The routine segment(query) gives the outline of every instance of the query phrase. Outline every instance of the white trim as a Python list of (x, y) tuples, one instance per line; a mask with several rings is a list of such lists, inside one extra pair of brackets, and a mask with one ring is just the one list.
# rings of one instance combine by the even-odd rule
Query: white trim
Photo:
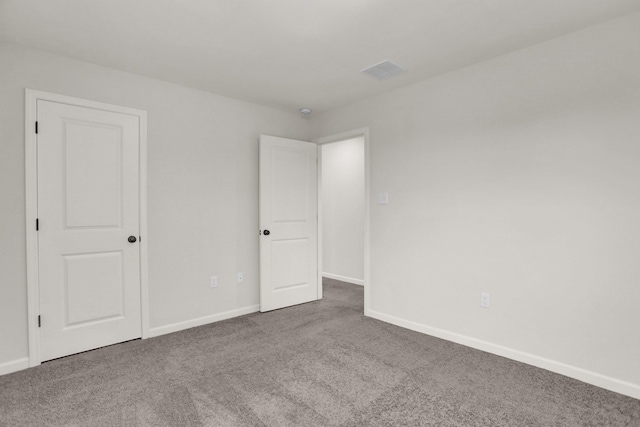
[(360, 279), (353, 278), (325, 272), (324, 273), (323, 271), (322, 276), (327, 278), (349, 283), (357, 285), (364, 286), (364, 280)]
[(25, 185), (26, 207), (26, 235), (27, 291), (28, 303), (27, 308), (28, 320), (29, 366), (33, 367), (40, 364), (40, 352), (38, 324), (37, 320), (39, 313), (39, 300), (38, 249), (38, 236), (34, 226), (37, 216), (37, 141), (34, 129), (34, 124), (37, 118), (37, 106), (38, 92), (26, 88), (25, 95)]
[(324, 144), (346, 140), (362, 136), (364, 140), (365, 184), (364, 253), (364, 312), (365, 316), (369, 316), (371, 279), (370, 272), (370, 145), (370, 133), (368, 127), (356, 129), (329, 136), (318, 138), (312, 141), (318, 145), (318, 234), (318, 280), (320, 285), (319, 298), (322, 296), (322, 289), (321, 285), (322, 279), (322, 231), (321, 226), (322, 222), (321, 209), (321, 186), (322, 178), (321, 173), (322, 159), (320, 146)]
[(531, 365), (563, 375), (609, 390), (635, 398), (640, 400), (640, 385), (631, 383), (567, 364), (485, 341), (437, 328), (382, 313), (370, 309), (368, 316), (389, 323), (408, 329), (443, 339)]
[(140, 235), (142, 239), (140, 246), (140, 275), (141, 297), (141, 336), (146, 339), (149, 335), (148, 261), (147, 222), (147, 166), (146, 162), (147, 144), (147, 115), (146, 111), (30, 89), (26, 88), (25, 93), (25, 167), (27, 274), (29, 366), (36, 366), (41, 363), (40, 346), (40, 338), (38, 326), (39, 304), (38, 249), (38, 236), (34, 226), (38, 214), (37, 197), (37, 138), (33, 128), (37, 117), (37, 101), (42, 100), (137, 116), (139, 120), (139, 152), (140, 156), (139, 173), (139, 187)]
[(323, 298), (323, 285), (322, 281), (323, 259), (323, 226), (322, 228), (323, 220), (322, 197), (322, 176), (323, 162), (321, 144), (315, 141), (317, 145), (317, 225), (317, 272), (318, 276), (317, 280), (318, 284), (318, 292), (317, 296), (319, 300)]
[(260, 308), (260, 305), (254, 305), (206, 316), (159, 327), (151, 328), (149, 331), (149, 337), (154, 337), (187, 329), (212, 323), (252, 313), (258, 312)]
[(144, 339), (149, 338), (150, 325), (149, 294), (148, 269), (148, 250), (149, 246), (148, 242), (147, 211), (147, 115), (145, 111), (141, 111), (140, 120), (139, 171), (139, 192), (140, 202), (139, 206), (140, 248), (140, 264), (141, 308), (142, 325), (141, 338)]
[(30, 367), (29, 358), (26, 357), (18, 359), (2, 363), (0, 363), (0, 375), (4, 375), (29, 368)]

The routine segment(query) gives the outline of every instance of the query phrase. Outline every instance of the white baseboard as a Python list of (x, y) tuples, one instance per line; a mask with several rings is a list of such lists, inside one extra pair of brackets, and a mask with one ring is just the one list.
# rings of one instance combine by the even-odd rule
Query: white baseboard
[(0, 375), (3, 375), (29, 368), (29, 360), (28, 356), (23, 358), (18, 359), (8, 362), (0, 363)]
[(640, 400), (640, 385), (610, 377), (560, 362), (502, 346), (478, 339), (406, 320), (369, 309), (366, 314), (373, 318), (408, 329), (457, 343), (541, 368), (609, 390), (635, 398)]
[(151, 328), (149, 332), (149, 338), (154, 337), (191, 328), (243, 315), (253, 313), (259, 311), (260, 305), (254, 305), (207, 316), (163, 326)]
[(352, 278), (351, 277), (343, 276), (335, 274), (323, 272), (322, 276), (327, 278), (341, 281), (358, 285), (363, 286), (364, 286), (364, 280)]

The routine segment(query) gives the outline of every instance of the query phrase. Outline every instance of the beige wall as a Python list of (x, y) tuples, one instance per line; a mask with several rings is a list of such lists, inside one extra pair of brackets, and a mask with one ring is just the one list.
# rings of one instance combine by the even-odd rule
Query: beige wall
[[(0, 49), (0, 365), (28, 356), (25, 241), (24, 88), (30, 88), (141, 109), (148, 111), (148, 222), (150, 302), (151, 329), (258, 304), (258, 136), (262, 133), (308, 140), (309, 122), (299, 116), (230, 99), (34, 50), (3, 44)], [(219, 288), (209, 289), (209, 275), (218, 275)], [(237, 286), (235, 274), (239, 271), (244, 272), (244, 283)]]
[[(371, 139), (371, 314), (382, 319), (525, 361), (640, 397), (640, 136), (640, 43), (640, 14), (635, 14), (484, 62), (317, 116), (312, 123), (314, 138), (369, 126)], [(389, 191), (389, 206), (376, 205), (376, 193)], [(480, 308), (480, 292), (491, 294), (491, 308)]]

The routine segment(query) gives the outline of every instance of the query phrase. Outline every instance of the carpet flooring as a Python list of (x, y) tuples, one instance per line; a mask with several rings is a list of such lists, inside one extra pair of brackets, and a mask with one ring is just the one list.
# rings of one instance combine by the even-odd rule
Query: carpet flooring
[(363, 287), (325, 279), (324, 300), (262, 314), (256, 313), (147, 340), (136, 340), (48, 362), (38, 367), (0, 377), (0, 426), (415, 426), (640, 426), (640, 401), (537, 368), (363, 317)]

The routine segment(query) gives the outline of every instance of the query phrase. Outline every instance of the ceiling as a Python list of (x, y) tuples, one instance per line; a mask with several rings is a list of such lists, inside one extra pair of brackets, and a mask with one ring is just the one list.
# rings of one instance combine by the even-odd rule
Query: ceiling
[[(337, 107), (562, 35), (640, 9), (639, 0), (0, 0), (0, 40), (30, 46), (90, 62), (256, 103), (292, 111), (306, 106), (317, 112)], [(389, 80), (376, 80), (359, 72), (365, 68), (384, 60), (391, 60), (409, 71)]]

